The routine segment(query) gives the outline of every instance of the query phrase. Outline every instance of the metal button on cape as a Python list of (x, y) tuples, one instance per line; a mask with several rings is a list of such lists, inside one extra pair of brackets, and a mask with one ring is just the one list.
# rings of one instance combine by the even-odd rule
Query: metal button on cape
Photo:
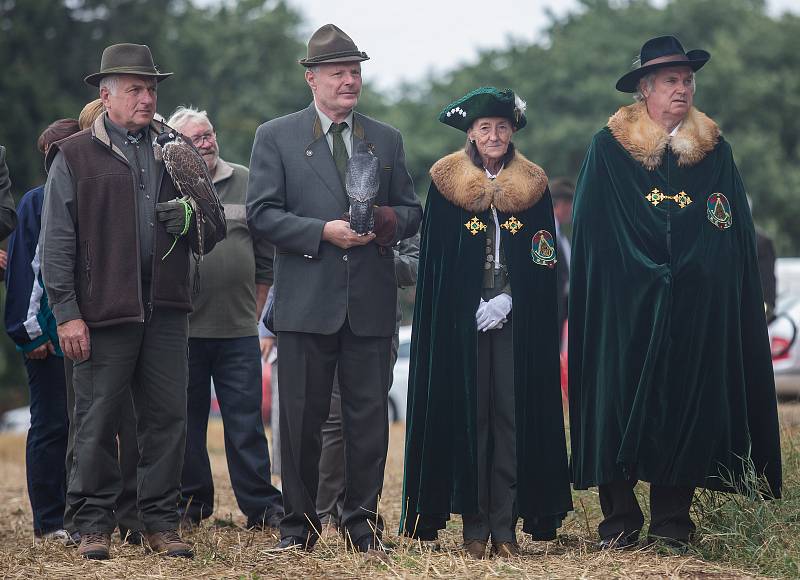
[(348, 256), (346, 254), (341, 258), (345, 261), (347, 261), (348, 260)]

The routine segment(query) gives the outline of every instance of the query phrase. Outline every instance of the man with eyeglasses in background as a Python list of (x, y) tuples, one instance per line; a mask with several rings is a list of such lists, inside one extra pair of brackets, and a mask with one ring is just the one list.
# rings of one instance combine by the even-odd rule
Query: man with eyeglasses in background
[(186, 450), (181, 482), (180, 508), (184, 524), (195, 525), (212, 514), (214, 506), (214, 487), (206, 444), (212, 377), (224, 425), (226, 455), (232, 487), (239, 507), (247, 518), (247, 528), (277, 528), (283, 515), (282, 494), (271, 484), (269, 451), (261, 413), (262, 389), (260, 348), (257, 327), (257, 316), (263, 309), (272, 279), (273, 248), (267, 241), (252, 236), (246, 221), (245, 198), (249, 175), (248, 168), (221, 160), (215, 132), (206, 112), (189, 107), (178, 107), (166, 124), (190, 139), (204, 159), (225, 211), (228, 237), (216, 245), (215, 252), (204, 257), (202, 284), (198, 295), (193, 297), (193, 310), (189, 318), (189, 367)]

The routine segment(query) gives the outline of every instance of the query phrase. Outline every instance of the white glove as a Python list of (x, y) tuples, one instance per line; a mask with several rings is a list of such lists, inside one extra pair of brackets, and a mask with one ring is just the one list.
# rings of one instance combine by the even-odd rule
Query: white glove
[(477, 330), (484, 332), (488, 330), (499, 328), (507, 321), (507, 317), (512, 308), (512, 299), (510, 295), (502, 293), (486, 302), (482, 298), (476, 313)]

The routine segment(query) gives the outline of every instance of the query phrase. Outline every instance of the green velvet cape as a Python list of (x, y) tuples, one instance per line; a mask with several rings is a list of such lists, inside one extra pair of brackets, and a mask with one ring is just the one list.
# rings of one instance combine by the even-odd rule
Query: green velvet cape
[(532, 240), (541, 229), (555, 235), (551, 200), (542, 169), (517, 154), (493, 183), (462, 152), (444, 158), (434, 165), (423, 223), (410, 361), (403, 505), (401, 533), (423, 539), (433, 539), (452, 513), (477, 513), (476, 387), (477, 339), (475, 313), (481, 298), (487, 233), (478, 226), (476, 235), (465, 225), (475, 217), (481, 225), (493, 220), (489, 204), (496, 206), (500, 225), (514, 218), (523, 225), (515, 234), (501, 226), (501, 238), (511, 282), (517, 439), (517, 510), (524, 521), (523, 530), (538, 539), (552, 539), (565, 514), (572, 509), (560, 388), (555, 269), (546, 264), (537, 264), (531, 256)]
[[(575, 197), (569, 308), (569, 386), (573, 484), (577, 490), (630, 477), (658, 484), (692, 486), (731, 491), (730, 483), (740, 484), (750, 459), (758, 474), (765, 476), (775, 497), (781, 492), (781, 464), (776, 399), (763, 302), (756, 259), (754, 229), (742, 182), (729, 146), (710, 119), (694, 109), (671, 142), (663, 130), (656, 130), (640, 104), (622, 108), (593, 139), (580, 172)], [(668, 196), (655, 205), (653, 189)]]

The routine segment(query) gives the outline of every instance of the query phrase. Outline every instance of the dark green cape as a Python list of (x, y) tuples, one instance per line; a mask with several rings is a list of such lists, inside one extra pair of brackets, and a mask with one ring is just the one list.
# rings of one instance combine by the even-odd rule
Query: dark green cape
[(490, 203), (496, 207), (500, 225), (515, 217), (523, 226), (515, 235), (501, 227), (502, 243), (512, 288), (515, 390), (517, 437), (517, 509), (524, 522), (523, 530), (541, 539), (551, 539), (566, 513), (572, 509), (560, 389), (555, 269), (532, 261), (531, 240), (540, 229), (555, 234), (552, 205), (543, 170), (518, 154), (493, 182), (461, 152), (446, 157), (434, 164), (423, 224), (410, 362), (404, 488), (401, 533), (424, 539), (433, 539), (452, 513), (477, 513), (476, 388), (477, 335), (475, 313), (481, 298), (486, 242), (483, 229), (474, 236), (465, 225), (474, 217), (484, 224), (492, 220)]
[[(742, 182), (729, 147), (710, 118), (693, 109), (672, 140), (650, 120), (642, 104), (622, 108), (593, 139), (579, 176), (575, 199), (569, 308), (569, 385), (573, 483), (578, 489), (628, 478), (663, 484), (731, 490), (730, 483), (739, 484), (750, 459), (757, 473), (765, 476), (775, 497), (781, 494), (781, 465), (776, 399), (763, 302), (755, 251), (754, 229)], [(715, 225), (708, 215), (708, 198), (718, 192), (728, 199), (731, 227)], [(655, 205), (645, 197), (656, 189), (669, 196), (685, 193), (690, 198), (665, 199)]]

